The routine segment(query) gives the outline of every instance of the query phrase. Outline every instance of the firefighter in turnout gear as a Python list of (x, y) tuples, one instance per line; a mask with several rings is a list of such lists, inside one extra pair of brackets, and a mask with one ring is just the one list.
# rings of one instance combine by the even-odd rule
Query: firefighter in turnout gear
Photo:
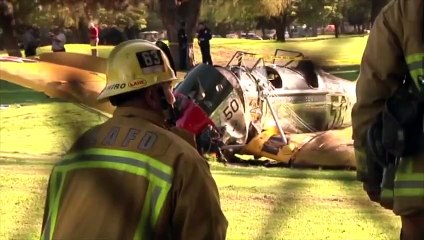
[(361, 67), (356, 89), (357, 101), (352, 111), (352, 120), (355, 154), (357, 161), (357, 176), (371, 200), (379, 203), (384, 207), (391, 210), (401, 218), (402, 226), (400, 240), (415, 240), (424, 239), (424, 122), (423, 118), (424, 110), (423, 98), (424, 94), (424, 0), (391, 0), (382, 10), (376, 19), (368, 40), (362, 60)]
[(205, 159), (200, 156), (195, 147), (194, 136), (173, 126), (172, 104), (175, 100), (172, 90), (172, 85), (177, 79), (165, 54), (155, 45), (142, 40), (131, 40), (122, 43), (113, 49), (108, 59), (107, 72), (107, 85), (97, 98), (101, 101), (108, 100), (117, 107), (111, 119), (86, 131), (74, 144), (66, 155), (53, 168), (50, 176), (42, 229), (42, 239), (59, 239), (63, 240), (88, 239), (225, 239), (228, 223), (221, 209), (218, 189)]

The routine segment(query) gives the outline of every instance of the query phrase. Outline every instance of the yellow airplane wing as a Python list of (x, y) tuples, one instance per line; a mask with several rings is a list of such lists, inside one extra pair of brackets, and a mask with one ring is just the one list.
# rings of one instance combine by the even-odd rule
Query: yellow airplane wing
[(50, 97), (57, 98), (73, 102), (80, 103), (107, 113), (113, 113), (114, 107), (109, 103), (101, 103), (97, 102), (96, 97), (105, 85), (105, 60), (90, 61), (91, 57), (81, 54), (74, 54), (70, 53), (58, 54), (54, 53), (41, 56), (40, 59), (31, 59), (7, 57), (0, 57), (0, 79), (40, 92), (44, 93)]

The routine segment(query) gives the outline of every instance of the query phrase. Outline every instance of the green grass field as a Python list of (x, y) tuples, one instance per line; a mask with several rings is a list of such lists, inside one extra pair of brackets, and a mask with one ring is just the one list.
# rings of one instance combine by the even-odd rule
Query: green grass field
[[(352, 240), (368, 239), (385, 240), (398, 239), (400, 225), (399, 218), (376, 204), (369, 201), (360, 184), (355, 179), (355, 171), (345, 171), (301, 170), (276, 168), (225, 166), (212, 162), (211, 168), (220, 192), (223, 210), (229, 222), (228, 239), (274, 239), (295, 240), (299, 239), (316, 240), (324, 239), (335, 240), (345, 239)], [(91, 126), (103, 122), (105, 118), (72, 104), (54, 101), (31, 91), (8, 85), (0, 85), (0, 104), (25, 103), (20, 105), (13, 104), (6, 108), (0, 110), (0, 239), (37, 239), (40, 233), (46, 186), (50, 169), (80, 133)], [(317, 56), (331, 63), (330, 59), (340, 59), (336, 65), (343, 63), (358, 64), (366, 38), (356, 38), (282, 43), (284, 47), (300, 48), (311, 52), (307, 55)], [(236, 48), (256, 49), (267, 53), (280, 44), (271, 41), (233, 40), (220, 40), (221, 48), (216, 38), (212, 44), (212, 52), (223, 58), (220, 54), (228, 51), (232, 53)], [(340, 46), (333, 41), (340, 41)]]
[[(228, 230), (228, 239), (330, 239), (334, 240), (345, 239), (397, 239), (399, 228), (399, 219), (390, 212), (369, 201), (356, 180), (354, 171), (332, 171), (285, 169), (269, 169), (261, 167), (249, 167), (225, 166), (212, 162), (212, 172), (220, 192), (223, 210), (230, 224)], [(102, 117), (69, 103), (46, 103), (41, 104), (7, 108), (0, 110), (0, 124), (1, 128), (0, 153), (0, 239), (37, 239), (41, 225), (46, 186), (49, 172), (52, 165), (82, 131), (93, 125), (105, 121)]]
[[(285, 42), (277, 42), (273, 40), (253, 40), (243, 39), (213, 38), (211, 41), (211, 54), (215, 64), (223, 64), (227, 63), (229, 59), (237, 50), (251, 52), (267, 56), (272, 56), (277, 48), (289, 50), (300, 51), (304, 53), (309, 58), (317, 60), (320, 64), (325, 66), (344, 65), (356, 65), (360, 62), (365, 45), (368, 38), (367, 36), (342, 36), (337, 39), (330, 36), (325, 37), (294, 39), (289, 39)], [(91, 54), (90, 46), (85, 44), (66, 44), (67, 51), (87, 54)], [(100, 57), (108, 57), (110, 52), (111, 46), (99, 46), (98, 53)], [(195, 39), (194, 43), (195, 59), (201, 62), (200, 50)], [(37, 55), (46, 52), (50, 52), (50, 46), (44, 46), (37, 49)], [(0, 56), (5, 54), (5, 52), (0, 52)]]
[[(307, 57), (315, 60), (324, 66), (343, 65), (354, 65), (359, 64), (368, 36), (346, 36), (338, 39), (332, 38), (313, 38), (301, 40), (289, 40), (283, 43), (272, 40), (257, 40), (237, 39), (217, 38), (211, 39), (211, 53), (214, 64), (226, 64), (230, 58), (237, 50), (255, 53), (270, 57), (274, 55), (276, 48), (282, 49), (300, 51), (304, 53)], [(66, 46), (67, 51), (82, 53), (87, 54), (91, 54), (90, 45), (78, 44), (71, 44)], [(111, 46), (99, 46), (99, 57), (108, 57)], [(194, 47), (196, 61), (201, 61), (200, 50), (195, 40)], [(50, 51), (50, 46), (37, 48), (37, 54)]]
[[(337, 71), (336, 75), (348, 79), (355, 80), (358, 73), (358, 68), (368, 36), (342, 36), (337, 39), (329, 35), (310, 38), (289, 39), (284, 43), (271, 40), (255, 40), (241, 39), (213, 38), (211, 41), (211, 53), (214, 64), (221, 65), (226, 64), (236, 51), (244, 51), (259, 54), (269, 59), (274, 55), (276, 49), (282, 49), (302, 52), (308, 58), (312, 59), (318, 64), (332, 70)], [(86, 44), (66, 44), (66, 48), (68, 52), (72, 52), (86, 54), (91, 54), (91, 47)], [(98, 46), (98, 56), (107, 58), (111, 50), (112, 46)], [(201, 62), (201, 54), (195, 38), (194, 45), (195, 62)], [(51, 52), (51, 46), (45, 46), (37, 48), (37, 54)], [(5, 52), (0, 52), (0, 56), (6, 55)], [(338, 66), (338, 68), (333, 67)]]
[[(212, 171), (219, 188), (223, 210), (229, 222), (228, 239), (284, 239), (291, 240), (304, 239), (313, 240), (328, 239), (332, 240), (349, 239), (353, 240), (372, 239), (382, 240), (397, 239), (399, 228), (399, 220), (388, 211), (382, 209), (378, 206), (369, 202), (362, 192), (352, 172), (347, 172), (281, 169), (246, 168), (225, 167), (213, 165)], [(38, 237), (42, 218), (46, 184), (51, 166), (39, 163), (15, 164), (0, 165), (0, 210), (1, 216), (0, 239), (34, 239)]]

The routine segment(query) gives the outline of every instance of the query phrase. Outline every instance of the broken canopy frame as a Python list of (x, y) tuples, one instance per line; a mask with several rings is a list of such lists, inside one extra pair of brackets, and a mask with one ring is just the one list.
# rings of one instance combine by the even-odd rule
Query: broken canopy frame
[[(247, 76), (255, 81), (258, 92), (258, 96), (264, 100), (267, 104), (271, 112), (273, 119), (278, 130), (280, 134), (283, 145), (287, 145), (288, 141), (286, 136), (278, 120), (277, 116), (273, 107), (268, 97), (270, 93), (270, 88), (267, 79), (266, 67), (263, 59), (260, 55), (248, 52), (237, 51), (230, 60), (225, 66), (233, 71), (244, 71)], [(250, 66), (246, 64), (249, 59), (253, 59), (253, 64)], [(241, 77), (241, 73), (236, 73), (240, 79)], [(237, 60), (237, 64), (232, 64), (234, 60)]]

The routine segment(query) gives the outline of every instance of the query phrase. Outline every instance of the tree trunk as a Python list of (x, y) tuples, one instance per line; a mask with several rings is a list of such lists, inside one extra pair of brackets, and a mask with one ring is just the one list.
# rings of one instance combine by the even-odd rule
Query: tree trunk
[(78, 20), (78, 36), (79, 36), (77, 41), (80, 43), (83, 43), (88, 44), (90, 41), (89, 35), (88, 22), (85, 17), (80, 17)]
[(371, 5), (371, 14), (370, 21), (372, 25), (374, 21), (377, 16), (382, 8), (387, 4), (388, 0), (372, 0)]
[(311, 31), (313, 31), (311, 33), (312, 37), (317, 37), (318, 35), (318, 30), (316, 24), (317, 23), (313, 23), (311, 27)]
[(289, 38), (293, 38), (294, 37), (293, 32), (291, 29), (291, 26), (293, 25), (289, 25), (287, 26), (288, 30), (287, 29), (289, 37)]
[(166, 28), (168, 41), (169, 41), (169, 46), (176, 68), (179, 69), (180, 65), (179, 49), (178, 42), (178, 30), (180, 26), (181, 21), (185, 21), (186, 32), (188, 36), (188, 62), (187, 64), (188, 68), (193, 67), (195, 63), (193, 47), (193, 38), (196, 32), (196, 27), (200, 14), (201, 0), (159, 0), (159, 10), (162, 21), (165, 28)]
[(334, 23), (335, 29), (335, 38), (339, 38), (339, 28), (340, 26), (338, 22), (336, 22)]
[(218, 23), (218, 25), (213, 29), (216, 29), (211, 31), (216, 32), (216, 34), (221, 35), (219, 36), (225, 37), (228, 31), (229, 31), (228, 24), (224, 23)]
[(345, 22), (346, 22), (344, 18), (343, 18), (340, 25), (340, 32), (341, 34), (345, 34), (346, 33)]
[(265, 39), (266, 39), (266, 35), (265, 28), (262, 26), (261, 28), (262, 38)]
[(9, 56), (13, 56), (22, 57), (22, 55), (18, 45), (18, 40), (16, 36), (15, 25), (15, 20), (14, 18), (12, 5), (7, 2), (1, 2), (0, 5), (0, 27), (3, 31), (3, 42), (4, 46), (3, 46), (6, 50)]
[(277, 41), (285, 42), (285, 33), (287, 25), (287, 15), (288, 14), (284, 13), (283, 14), (277, 17), (273, 17), (273, 18), (276, 23), (276, 31)]
[(267, 39), (266, 33), (266, 29), (269, 28), (269, 20), (265, 17), (262, 16), (257, 18), (257, 22), (256, 29), (260, 29), (261, 31), (262, 37), (265, 39)]

